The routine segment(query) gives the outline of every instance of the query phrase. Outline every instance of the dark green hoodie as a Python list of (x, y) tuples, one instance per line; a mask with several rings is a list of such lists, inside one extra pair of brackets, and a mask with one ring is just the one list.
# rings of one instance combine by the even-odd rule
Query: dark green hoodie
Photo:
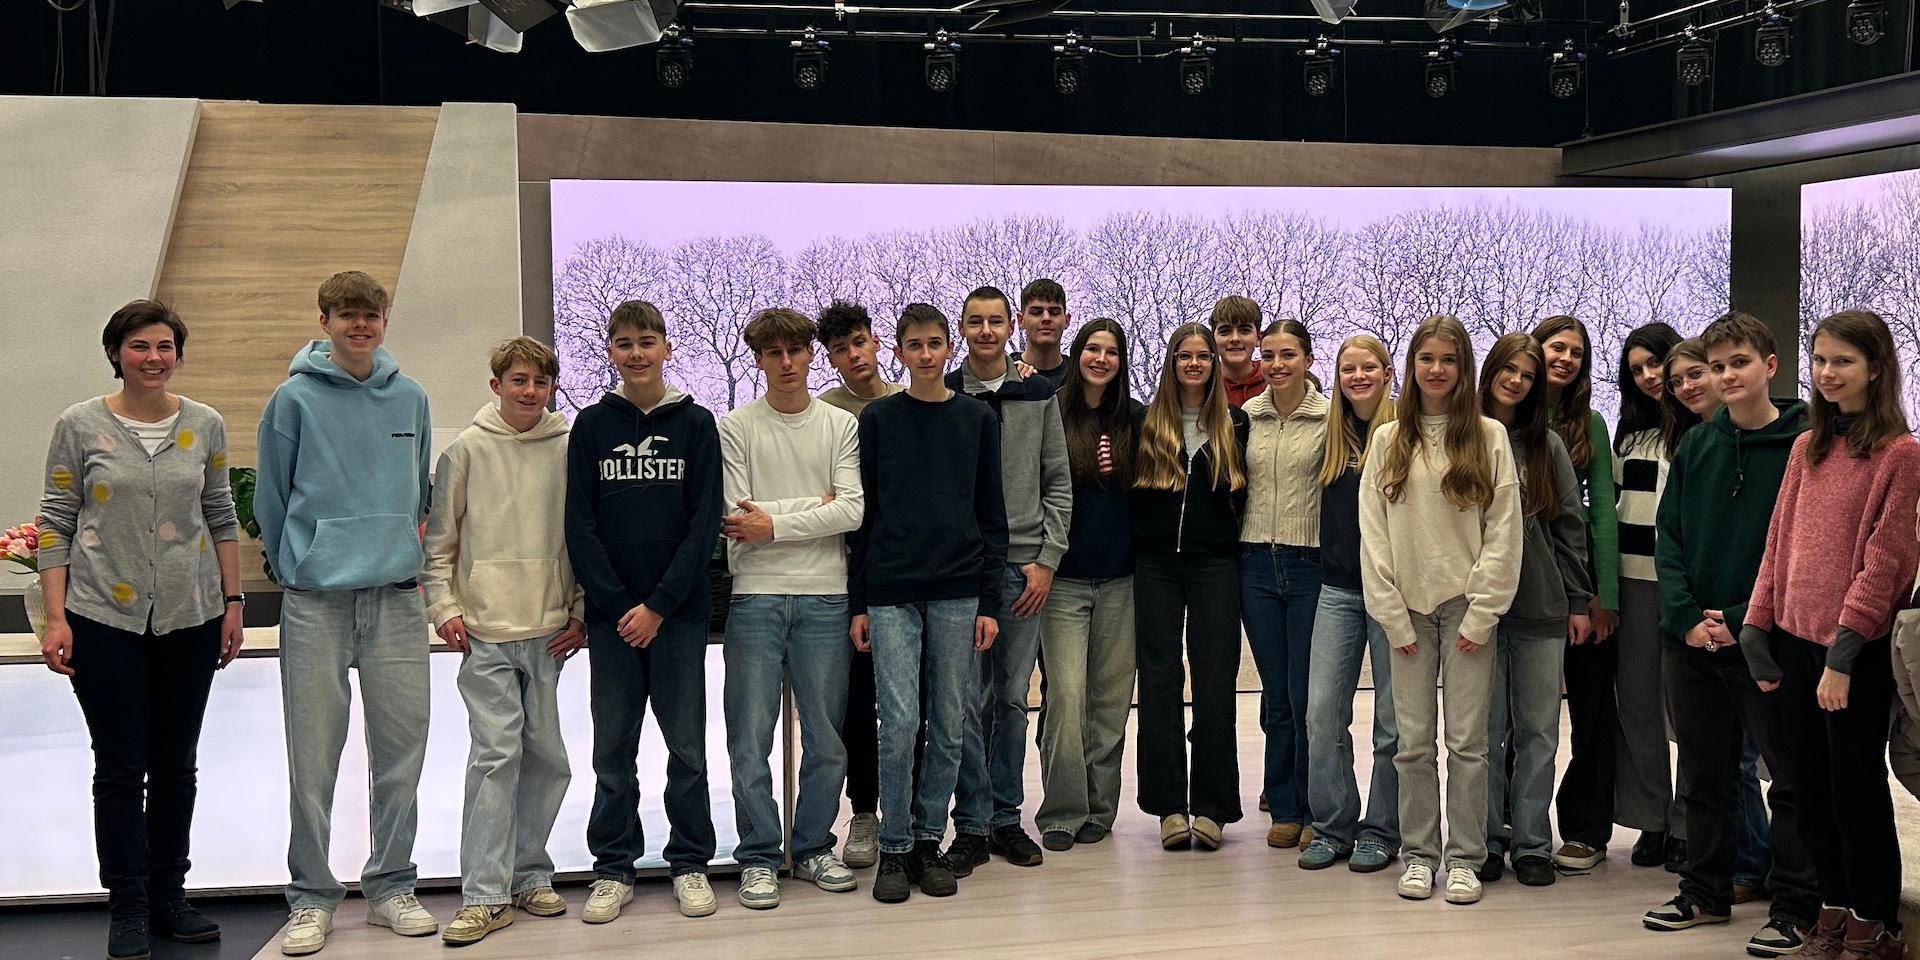
[(1685, 633), (1704, 619), (1704, 609), (1722, 610), (1731, 629), (1737, 636), (1764, 550), (1773, 509), (1795, 438), (1808, 428), (1807, 408), (1801, 400), (1772, 400), (1780, 415), (1765, 427), (1750, 431), (1735, 428), (1724, 406), (1711, 419), (1688, 432), (1675, 453), (1657, 515), (1656, 562), (1662, 599), (1662, 631), (1670, 644), (1682, 645)]

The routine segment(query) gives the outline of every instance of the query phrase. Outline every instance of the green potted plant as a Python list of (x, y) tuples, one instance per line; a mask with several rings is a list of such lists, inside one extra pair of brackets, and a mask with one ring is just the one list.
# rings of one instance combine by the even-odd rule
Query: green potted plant
[[(254, 514), (253, 504), (257, 475), (254, 467), (229, 467), (230, 485), (239, 524), (245, 533), (257, 541), (261, 533), (260, 526)], [(277, 583), (264, 550), (261, 552), (262, 570), (268, 580)]]

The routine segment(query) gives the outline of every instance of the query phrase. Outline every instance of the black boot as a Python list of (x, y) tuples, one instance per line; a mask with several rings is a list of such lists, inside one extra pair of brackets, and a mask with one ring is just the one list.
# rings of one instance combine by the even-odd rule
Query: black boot
[(1630, 862), (1635, 866), (1646, 867), (1663, 866), (1667, 858), (1669, 839), (1667, 832), (1647, 830), (1642, 832), (1631, 851)]
[(196, 909), (181, 895), (171, 900), (157, 904), (153, 910), (150, 926), (153, 935), (185, 943), (204, 943), (219, 939), (221, 935), (220, 927)]
[(107, 947), (107, 960), (147, 960), (151, 955), (148, 916), (145, 912), (129, 912), (112, 917)]

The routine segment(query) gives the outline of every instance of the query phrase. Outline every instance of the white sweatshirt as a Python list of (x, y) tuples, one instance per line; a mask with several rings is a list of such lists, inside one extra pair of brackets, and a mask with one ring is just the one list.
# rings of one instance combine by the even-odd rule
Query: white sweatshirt
[(564, 509), (567, 474), (568, 423), (562, 415), (549, 411), (524, 434), (503, 419), (496, 403), (483, 407), (441, 455), (435, 472), (425, 542), (426, 560), (422, 579), (430, 618), (436, 628), (458, 615), (472, 639), (490, 643), (540, 638), (564, 628), (570, 618), (584, 618), (584, 597), (574, 578), (565, 543)]
[(724, 415), (719, 424), (725, 506), (729, 515), (741, 515), (740, 501), (750, 501), (773, 517), (773, 540), (756, 544), (728, 540), (728, 560), (735, 595), (765, 594), (829, 596), (847, 593), (847, 559), (844, 535), (859, 528), (864, 510), (857, 420), (843, 409), (816, 399), (797, 415), (777, 412), (764, 397)]
[(1459, 633), (1475, 644), (1486, 644), (1518, 590), (1523, 531), (1517, 474), (1505, 426), (1490, 418), (1479, 418), (1493, 470), (1494, 496), (1490, 508), (1457, 510), (1440, 490), (1446, 464), (1444, 440), (1446, 417), (1420, 416), (1421, 439), (1412, 456), (1400, 501), (1390, 503), (1380, 489), (1380, 472), (1399, 429), (1397, 421), (1383, 425), (1373, 439), (1360, 487), (1361, 568), (1365, 606), (1395, 648), (1416, 642), (1409, 614), (1428, 614), (1449, 600), (1465, 595), (1470, 603)]

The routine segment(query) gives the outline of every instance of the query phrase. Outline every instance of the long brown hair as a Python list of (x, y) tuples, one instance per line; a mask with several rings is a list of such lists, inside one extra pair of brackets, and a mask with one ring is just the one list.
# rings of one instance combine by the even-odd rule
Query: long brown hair
[[(1563, 390), (1555, 405), (1549, 426), (1560, 435), (1576, 470), (1585, 470), (1591, 463), (1595, 453), (1591, 439), (1591, 383), (1594, 358), (1589, 332), (1582, 322), (1569, 315), (1556, 315), (1540, 321), (1530, 335), (1544, 347), (1547, 341), (1565, 331), (1574, 330), (1578, 332), (1582, 346), (1582, 359), (1578, 373)], [(1544, 387), (1548, 375), (1544, 365), (1540, 375)]]
[(1475, 394), (1475, 366), (1470, 337), (1458, 319), (1449, 315), (1436, 315), (1423, 322), (1411, 337), (1406, 357), (1402, 389), (1395, 416), (1397, 431), (1384, 453), (1380, 486), (1390, 503), (1401, 500), (1415, 447), (1421, 443), (1419, 422), (1421, 397), (1416, 374), (1416, 358), (1424, 341), (1437, 338), (1453, 345), (1459, 354), (1460, 374), (1449, 396), (1444, 444), (1447, 459), (1441, 486), (1447, 501), (1458, 509), (1490, 508), (1494, 497), (1492, 455), (1488, 447)]
[(1686, 339), (1674, 345), (1667, 353), (1663, 361), (1662, 373), (1668, 384), (1661, 401), (1662, 417), (1662, 439), (1667, 458), (1672, 460), (1682, 439), (1688, 430), (1702, 422), (1703, 418), (1688, 408), (1680, 401), (1671, 385), (1676, 364), (1691, 360), (1704, 365), (1708, 363), (1704, 342), (1697, 337)]
[[(1106, 486), (1110, 480), (1123, 488), (1131, 484), (1133, 433), (1130, 388), (1128, 341), (1125, 331), (1117, 321), (1109, 318), (1096, 318), (1081, 327), (1066, 357), (1067, 368), (1057, 395), (1067, 443), (1071, 471), (1074, 481)], [(1087, 407), (1079, 357), (1094, 334), (1103, 332), (1113, 336), (1117, 346), (1118, 368), (1112, 380), (1105, 386), (1098, 408)], [(1099, 439), (1104, 431), (1110, 438), (1112, 474), (1102, 474), (1099, 462)]]
[[(1311, 368), (1311, 362), (1314, 358), (1311, 333), (1301, 321), (1289, 318), (1276, 320), (1267, 325), (1261, 332), (1259, 341), (1263, 346), (1266, 339), (1277, 334), (1282, 334), (1294, 337), (1300, 344), (1302, 353), (1309, 359), (1308, 367), (1304, 372), (1306, 381), (1315, 389), (1324, 392), (1325, 387)], [(1264, 355), (1264, 345), (1262, 351)]]
[(1535, 379), (1528, 393), (1515, 407), (1509, 433), (1517, 441), (1521, 454), (1522, 470), (1521, 487), (1523, 516), (1532, 517), (1546, 516), (1558, 509), (1561, 498), (1546, 422), (1544, 398), (1545, 358), (1541, 344), (1527, 333), (1509, 333), (1498, 338), (1489, 350), (1481, 369), (1479, 392), (1482, 412), (1492, 418), (1496, 404), (1493, 392), (1495, 382), (1509, 364), (1523, 357), (1532, 359), (1535, 367)]
[[(1178, 490), (1186, 485), (1186, 466), (1181, 461), (1184, 433), (1175, 356), (1182, 342), (1199, 336), (1214, 357), (1200, 411), (1200, 422), (1212, 447), (1211, 486), (1239, 490), (1246, 486), (1244, 455), (1234, 431), (1222, 379), (1215, 339), (1206, 324), (1188, 323), (1175, 328), (1169, 340), (1156, 393), (1148, 408), (1138, 445), (1135, 486), (1143, 489)], [(1188, 451), (1189, 458), (1199, 451)]]
[[(1821, 320), (1809, 341), (1809, 348), (1823, 334), (1840, 340), (1862, 353), (1868, 365), (1867, 404), (1844, 436), (1853, 457), (1866, 458), (1911, 429), (1901, 405), (1902, 387), (1901, 365), (1889, 330), (1881, 316), (1867, 310), (1846, 310)], [(1841, 413), (1837, 405), (1827, 401), (1817, 388), (1811, 391), (1811, 425), (1807, 458), (1810, 466), (1817, 466), (1829, 455), (1836, 439), (1835, 418)]]
[[(1369, 334), (1357, 334), (1342, 342), (1334, 356), (1333, 387), (1329, 394), (1328, 425), (1323, 463), (1318, 479), (1321, 486), (1332, 486), (1348, 468), (1363, 470), (1369, 451), (1370, 431), (1390, 419), (1382, 413), (1391, 413), (1394, 372), (1389, 352), (1382, 342)], [(1370, 423), (1362, 422), (1348, 404), (1340, 385), (1339, 358), (1350, 349), (1361, 349), (1373, 355), (1383, 369), (1385, 381), (1380, 388), (1384, 391)], [(1369, 436), (1362, 437), (1362, 429), (1368, 431)]]

